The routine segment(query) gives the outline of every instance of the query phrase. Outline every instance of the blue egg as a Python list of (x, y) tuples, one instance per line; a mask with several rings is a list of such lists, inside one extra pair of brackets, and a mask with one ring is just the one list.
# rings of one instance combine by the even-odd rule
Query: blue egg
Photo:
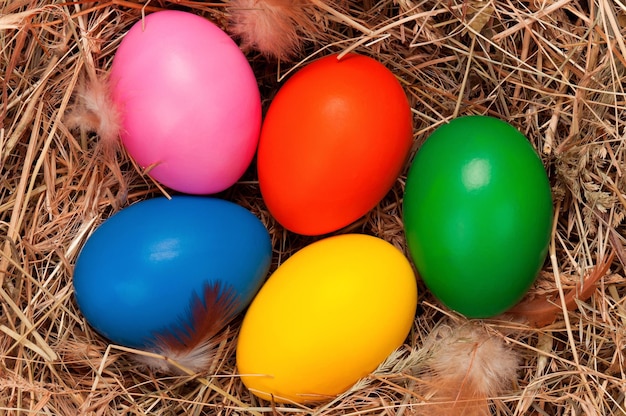
[(152, 345), (156, 334), (180, 324), (181, 320), (190, 315), (190, 300), (201, 296), (207, 285), (215, 285), (235, 296), (234, 314), (240, 313), (251, 301), (264, 281), (271, 263), (272, 247), (268, 231), (257, 217), (241, 206), (221, 199), (196, 196), (175, 196), (171, 200), (163, 197), (142, 201), (120, 211), (101, 224), (87, 240), (76, 261), (73, 280), (76, 302), (89, 324), (100, 333), (114, 343), (135, 348), (144, 348)]

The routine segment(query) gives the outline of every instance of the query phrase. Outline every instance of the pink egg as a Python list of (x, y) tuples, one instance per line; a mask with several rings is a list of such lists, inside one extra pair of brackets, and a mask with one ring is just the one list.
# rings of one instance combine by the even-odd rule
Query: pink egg
[(261, 122), (261, 104), (257, 81), (247, 60), (237, 45), (225, 32), (205, 18), (190, 13), (177, 11), (161, 11), (149, 15), (134, 25), (123, 39), (114, 58), (110, 75), (112, 98), (119, 107), (122, 118), (121, 139), (129, 154), (143, 168), (149, 168), (149, 174), (160, 183), (174, 190), (191, 194), (209, 194), (219, 192), (233, 185), (243, 174), (251, 162), (258, 142)]

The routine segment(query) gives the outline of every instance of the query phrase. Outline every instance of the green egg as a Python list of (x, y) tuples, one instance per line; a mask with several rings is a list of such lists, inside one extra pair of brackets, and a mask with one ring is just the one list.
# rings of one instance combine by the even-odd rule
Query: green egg
[(546, 258), (551, 233), (553, 210), (550, 184), (542, 162), (525, 136), (508, 123), (492, 117), (482, 116), (466, 116), (457, 118), (435, 130), (418, 151), (409, 170), (403, 204), (403, 218), (409, 252), (421, 277), (428, 288), (444, 305), (470, 318), (488, 318), (504, 312), (521, 300), (534, 281)]

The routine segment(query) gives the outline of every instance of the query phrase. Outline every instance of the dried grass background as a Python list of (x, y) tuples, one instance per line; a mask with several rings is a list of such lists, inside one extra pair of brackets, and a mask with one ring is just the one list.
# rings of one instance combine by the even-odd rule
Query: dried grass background
[[(506, 394), (492, 399), (492, 411), (499, 415), (625, 415), (626, 284), (625, 279), (626, 151), (626, 6), (620, 0), (381, 0), (317, 3), (312, 13), (319, 31), (304, 34), (305, 45), (293, 62), (279, 62), (252, 51), (247, 52), (267, 106), (288, 71), (322, 54), (352, 50), (377, 58), (401, 78), (414, 112), (415, 149), (436, 127), (455, 116), (474, 113), (490, 114), (508, 121), (526, 134), (541, 156), (552, 183), (557, 217), (549, 258), (528, 299), (551, 293), (559, 310), (560, 298), (613, 253), (611, 266), (590, 297), (548, 326), (539, 329), (518, 320), (490, 320), (476, 323), (514, 349), (522, 359), (518, 382)], [(113, 159), (103, 151), (93, 133), (72, 131), (67, 121), (73, 93), (82, 77), (96, 77), (106, 72), (123, 35), (143, 14), (162, 8), (178, 8), (206, 16), (224, 27), (229, 19), (226, 4), (184, 0), (141, 3), (130, 0), (61, 2), (38, 0), (0, 0), (0, 235), (2, 239), (0, 250), (0, 413), (11, 415), (47, 414), (52, 415), (230, 415), (269, 414), (374, 415), (428, 414), (428, 398), (416, 393), (424, 379), (414, 372), (423, 360), (422, 347), (427, 336), (439, 326), (464, 320), (444, 309), (421, 287), (419, 311), (406, 345), (371, 376), (331, 403), (311, 407), (273, 406), (252, 397), (236, 376), (233, 341), (223, 343), (212, 369), (204, 374), (175, 377), (156, 375), (139, 368), (128, 352), (108, 344), (88, 327), (73, 302), (71, 281), (73, 264), (85, 238), (103, 220), (122, 207), (163, 192), (120, 151)], [(273, 236), (275, 265), (313, 240), (288, 233), (272, 220), (263, 204), (252, 168), (237, 185), (220, 195), (250, 209), (264, 221)], [(401, 176), (387, 198), (349, 230), (377, 235), (405, 250), (400, 208), (405, 176)]]

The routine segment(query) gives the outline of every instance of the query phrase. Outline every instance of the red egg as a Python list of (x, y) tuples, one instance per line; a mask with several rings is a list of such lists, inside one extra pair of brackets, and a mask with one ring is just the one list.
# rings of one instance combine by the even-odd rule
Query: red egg
[(406, 160), (412, 144), (412, 119), (410, 107), (404, 89), (391, 71), (378, 61), (365, 56), (350, 54), (340, 59), (335, 54), (322, 58), (306, 66), (293, 75), (280, 89), (270, 106), (263, 125), (259, 144), (257, 165), (261, 192), (269, 210), (276, 220), (289, 230), (303, 235), (319, 235), (335, 231), (357, 220), (376, 206), (394, 184)]

